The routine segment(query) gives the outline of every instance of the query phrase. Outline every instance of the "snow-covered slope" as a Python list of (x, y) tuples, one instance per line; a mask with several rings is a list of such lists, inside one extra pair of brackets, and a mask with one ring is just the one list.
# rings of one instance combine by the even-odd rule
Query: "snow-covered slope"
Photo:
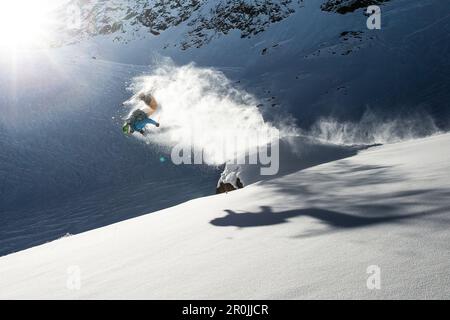
[[(53, 242), (0, 258), (0, 298), (62, 298), (66, 299), (123, 298), (358, 298), (449, 298), (450, 236), (448, 229), (450, 222), (450, 133), (421, 139), (371, 148), (351, 157), (315, 166), (274, 179), (260, 182), (231, 193), (196, 199), (174, 207)], [(367, 289), (367, 267), (377, 265), (381, 271), (381, 289)], [(80, 290), (70, 290), (70, 283), (74, 270), (81, 276)]]
[[(268, 127), (283, 130), (286, 123), (306, 131), (313, 125), (312, 135), (339, 143), (352, 144), (383, 143), (426, 135), (449, 128), (450, 77), (448, 36), (450, 28), (449, 7), (445, 1), (435, 0), (412, 1), (408, 0), (307, 0), (301, 1), (267, 0), (190, 0), (168, 1), (119, 0), (109, 1), (61, 0), (63, 23), (75, 23), (64, 14), (74, 15), (74, 7), (81, 10), (81, 25), (68, 34), (59, 29), (54, 31), (74, 45), (47, 51), (0, 52), (0, 256), (55, 239), (67, 233), (79, 233), (213, 192), (219, 175), (218, 168), (174, 167), (161, 147), (171, 146), (177, 132), (186, 133), (186, 117), (191, 116), (217, 130), (203, 135), (210, 138), (227, 131), (241, 138), (243, 129)], [(185, 125), (157, 137), (149, 146), (124, 138), (120, 133), (121, 118), (126, 112), (119, 106), (131, 96), (126, 89), (137, 75), (166, 85), (155, 92), (166, 111), (161, 121), (166, 129), (169, 124)], [(382, 9), (382, 30), (367, 30), (364, 6), (378, 2)], [(168, 67), (167, 60), (173, 60), (172, 72), (158, 75), (154, 72)], [(215, 78), (228, 85), (203, 86)], [(216, 140), (210, 139), (208, 146), (216, 146)], [(205, 73), (213, 76), (198, 80)]]

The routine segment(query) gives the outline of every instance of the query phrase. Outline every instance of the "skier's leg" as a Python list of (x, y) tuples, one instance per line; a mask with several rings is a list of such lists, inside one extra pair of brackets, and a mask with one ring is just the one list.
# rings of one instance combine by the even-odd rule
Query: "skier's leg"
[(147, 123), (145, 124), (151, 124), (157, 126), (155, 127), (159, 127), (159, 123), (154, 120), (150, 118), (147, 118), (145, 122)]
[(153, 119), (148, 118), (142, 121), (136, 122), (134, 126), (135, 131), (140, 131), (138, 132), (145, 130), (146, 125), (150, 124), (152, 125), (156, 125), (154, 126), (159, 127), (159, 123), (153, 120)]

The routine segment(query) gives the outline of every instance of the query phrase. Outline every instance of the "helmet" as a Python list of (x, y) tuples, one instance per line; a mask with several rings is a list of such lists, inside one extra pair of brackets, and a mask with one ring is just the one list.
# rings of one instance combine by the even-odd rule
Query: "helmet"
[(122, 130), (124, 134), (131, 134), (132, 132), (131, 127), (129, 123), (125, 122), (122, 127)]

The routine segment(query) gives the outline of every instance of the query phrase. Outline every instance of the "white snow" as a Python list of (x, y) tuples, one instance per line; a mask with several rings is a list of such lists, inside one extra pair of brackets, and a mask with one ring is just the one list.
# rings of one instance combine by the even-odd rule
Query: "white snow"
[(176, 66), (170, 59), (166, 59), (149, 74), (135, 78), (132, 87), (135, 95), (125, 104), (134, 109), (138, 104), (136, 97), (139, 92), (151, 92), (161, 107), (153, 117), (163, 124), (163, 129), (153, 127), (146, 129), (153, 134), (146, 136), (147, 141), (162, 146), (171, 151), (176, 145), (179, 154), (187, 153), (196, 155), (194, 160), (188, 162), (203, 163), (214, 165), (220, 165), (232, 159), (238, 154), (242, 154), (250, 148), (270, 142), (272, 136), (279, 136), (279, 130), (272, 125), (266, 122), (257, 106), (259, 102), (256, 98), (244, 90), (236, 88), (223, 73), (213, 68), (205, 68), (199, 67), (192, 63), (184, 66)]
[[(351, 157), (322, 164), (270, 180), (262, 181), (230, 193), (193, 200), (171, 208), (59, 240), (0, 258), (0, 298), (89, 299), (135, 298), (140, 299), (230, 299), (365, 298), (369, 299), (390, 298), (449, 298), (450, 278), (449, 272), (450, 250), (449, 216), (450, 202), (450, 133), (426, 138), (371, 148)], [(367, 268), (373, 265), (380, 267), (381, 289), (367, 289)], [(79, 290), (71, 290), (67, 284), (79, 270), (81, 278)]]

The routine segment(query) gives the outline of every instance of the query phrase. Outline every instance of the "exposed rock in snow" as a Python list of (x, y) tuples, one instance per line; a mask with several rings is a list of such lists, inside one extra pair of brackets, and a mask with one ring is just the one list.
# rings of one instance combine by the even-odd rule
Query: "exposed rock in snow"
[(216, 190), (216, 194), (225, 193), (238, 189), (240, 189), (244, 187), (239, 177), (240, 174), (238, 165), (233, 165), (227, 164), (225, 167), (224, 171), (222, 173), (217, 186)]
[(329, 0), (320, 6), (323, 11), (337, 12), (335, 13), (344, 14), (349, 13), (361, 8), (366, 8), (371, 5), (378, 5), (382, 3), (390, 1), (391, 0)]
[(247, 38), (264, 31), (270, 24), (281, 21), (286, 18), (291, 14), (295, 12), (295, 6), (292, 0), (273, 1), (247, 0), (232, 1), (228, 0), (226, 1), (219, 1), (209, 12), (201, 14), (187, 24), (193, 29), (188, 32), (189, 37), (188, 40), (182, 43), (182, 48), (185, 49), (192, 46), (199, 47), (208, 42), (216, 36), (220, 34), (226, 34), (233, 30), (239, 30), (241, 38)]
[[(181, 41), (180, 48), (184, 50), (190, 47), (200, 47), (218, 36), (226, 34), (233, 30), (238, 30), (243, 38), (248, 38), (265, 30), (269, 25), (283, 20), (293, 13), (299, 4), (290, 0), (219, 0), (215, 1), (199, 0), (183, 0), (171, 1), (157, 0), (153, 1), (131, 0), (122, 0), (87, 2), (83, 0), (70, 0), (69, 5), (80, 9), (81, 15), (80, 26), (74, 30), (67, 32), (66, 41), (73, 42), (90, 36), (115, 34), (114, 41), (126, 42), (135, 38), (140, 38), (149, 33), (157, 35), (172, 27), (178, 26), (185, 22), (185, 39)], [(63, 17), (67, 14), (63, 9), (61, 13)], [(148, 30), (142, 34), (141, 30)]]
[(216, 194), (225, 193), (239, 189), (243, 188), (244, 187), (239, 178), (236, 178), (235, 183), (236, 187), (232, 184), (231, 183), (227, 183), (219, 182), (219, 186), (216, 189)]

